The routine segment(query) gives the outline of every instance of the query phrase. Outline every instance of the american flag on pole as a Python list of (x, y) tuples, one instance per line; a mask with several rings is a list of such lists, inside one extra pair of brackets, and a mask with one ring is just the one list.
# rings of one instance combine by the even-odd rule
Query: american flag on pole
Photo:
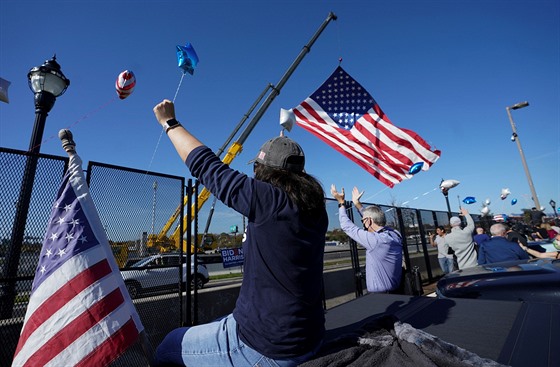
[(69, 168), (64, 178), (51, 214), (42, 249), (23, 326), (12, 364), (12, 366), (106, 366), (135, 342), (143, 328), (138, 315), (126, 289), (86, 183), (80, 157), (74, 152), (70, 156)]
[(424, 162), (422, 170), (427, 170), (439, 157), (441, 153), (437, 150), (432, 151), (429, 144), (413, 131), (396, 127), (383, 112), (370, 94), (341, 67), (339, 66), (320, 88), (293, 110), (297, 124), (313, 134), (363, 168), (390, 188), (404, 179), (412, 177), (409, 171), (412, 165), (419, 162)]

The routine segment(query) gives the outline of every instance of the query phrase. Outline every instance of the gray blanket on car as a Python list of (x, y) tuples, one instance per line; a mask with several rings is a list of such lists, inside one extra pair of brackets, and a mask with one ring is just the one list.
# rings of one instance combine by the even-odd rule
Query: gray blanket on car
[(314, 359), (300, 365), (300, 367), (332, 367), (353, 366), (358, 367), (369, 366), (430, 367), (434, 366), (455, 367), (477, 366), (484, 367), (504, 366), (492, 360), (483, 358), (475, 354), (457, 346), (446, 342), (435, 336), (414, 328), (408, 324), (397, 321), (391, 324), (386, 321), (362, 328), (358, 331), (341, 336), (326, 343)]

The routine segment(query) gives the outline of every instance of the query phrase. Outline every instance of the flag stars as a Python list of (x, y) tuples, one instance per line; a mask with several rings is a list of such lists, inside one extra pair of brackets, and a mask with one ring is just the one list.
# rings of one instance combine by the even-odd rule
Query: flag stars
[(59, 249), (58, 253), (56, 254), (60, 257), (61, 257), (66, 254), (65, 250), (63, 249)]
[(59, 219), (57, 221), (58, 225), (60, 225), (64, 224), (65, 220), (63, 217), (59, 217)]
[(70, 222), (70, 224), (73, 226), (71, 227), (76, 227), (74, 226), (79, 225), (79, 219), (72, 219)]
[(65, 238), (67, 241), (68, 242), (69, 242), (74, 239), (73, 233), (67, 233), (65, 237)]
[(85, 242), (87, 242), (87, 237), (82, 235), (82, 236), (79, 237), (78, 241), (79, 241), (83, 244)]
[(71, 206), (72, 205), (68, 204), (64, 206), (64, 210), (66, 211), (70, 211), (71, 210)]
[(52, 233), (50, 237), (48, 238), (53, 241), (54, 241), (58, 239), (58, 234), (56, 233)]
[(40, 270), (41, 274), (44, 274), (46, 271), (46, 267), (45, 266), (41, 266)]
[(45, 256), (47, 256), (47, 258), (51, 258), (49, 257), (53, 254), (51, 249), (47, 249), (46, 254), (45, 252)]

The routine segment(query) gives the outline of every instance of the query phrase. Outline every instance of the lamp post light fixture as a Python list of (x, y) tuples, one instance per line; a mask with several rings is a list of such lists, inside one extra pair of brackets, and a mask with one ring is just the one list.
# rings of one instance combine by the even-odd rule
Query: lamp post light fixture
[(55, 55), (40, 66), (32, 68), (28, 74), (29, 87), (34, 94), (35, 114), (35, 120), (20, 190), (9, 247), (5, 258), (4, 277), (9, 279), (0, 290), (0, 318), (7, 318), (11, 317), (16, 294), (15, 289), (15, 279), (17, 275), (32, 191), (46, 119), (57, 98), (65, 92), (70, 83), (62, 72)]
[(34, 94), (35, 108), (36, 115), (34, 127), (29, 149), (30, 153), (39, 153), (42, 137), (47, 116), (54, 105), (56, 98), (62, 95), (66, 90), (70, 82), (64, 75), (61, 70), (60, 66), (56, 61), (56, 55), (51, 59), (46, 61), (40, 66), (32, 68), (28, 74), (28, 83), (30, 88)]
[(536, 208), (540, 209), (541, 207), (533, 183), (520, 141), (519, 136), (517, 132), (516, 127), (511, 114), (511, 110), (515, 110), (523, 108), (529, 106), (529, 104), (526, 100), (525, 102), (521, 102), (514, 105), (506, 107), (506, 109), (512, 129), (513, 133), (511, 137), (511, 140), (516, 142), (521, 158), (522, 162), (529, 185), (534, 203)]
[(555, 201), (551, 199), (549, 202), (549, 203), (551, 206), (553, 210), (555, 216), (558, 220), (558, 214), (556, 210), (556, 203)]

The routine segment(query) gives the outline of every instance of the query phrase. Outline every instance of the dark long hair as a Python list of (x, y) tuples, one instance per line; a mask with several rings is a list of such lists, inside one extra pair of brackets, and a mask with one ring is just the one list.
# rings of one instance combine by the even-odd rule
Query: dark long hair
[(304, 172), (296, 172), (268, 167), (262, 164), (255, 163), (254, 167), (255, 179), (269, 183), (276, 187), (283, 189), (288, 195), (292, 201), (299, 209), (302, 214), (309, 215), (318, 215), (325, 210), (325, 194), (321, 183), (314, 177)]

